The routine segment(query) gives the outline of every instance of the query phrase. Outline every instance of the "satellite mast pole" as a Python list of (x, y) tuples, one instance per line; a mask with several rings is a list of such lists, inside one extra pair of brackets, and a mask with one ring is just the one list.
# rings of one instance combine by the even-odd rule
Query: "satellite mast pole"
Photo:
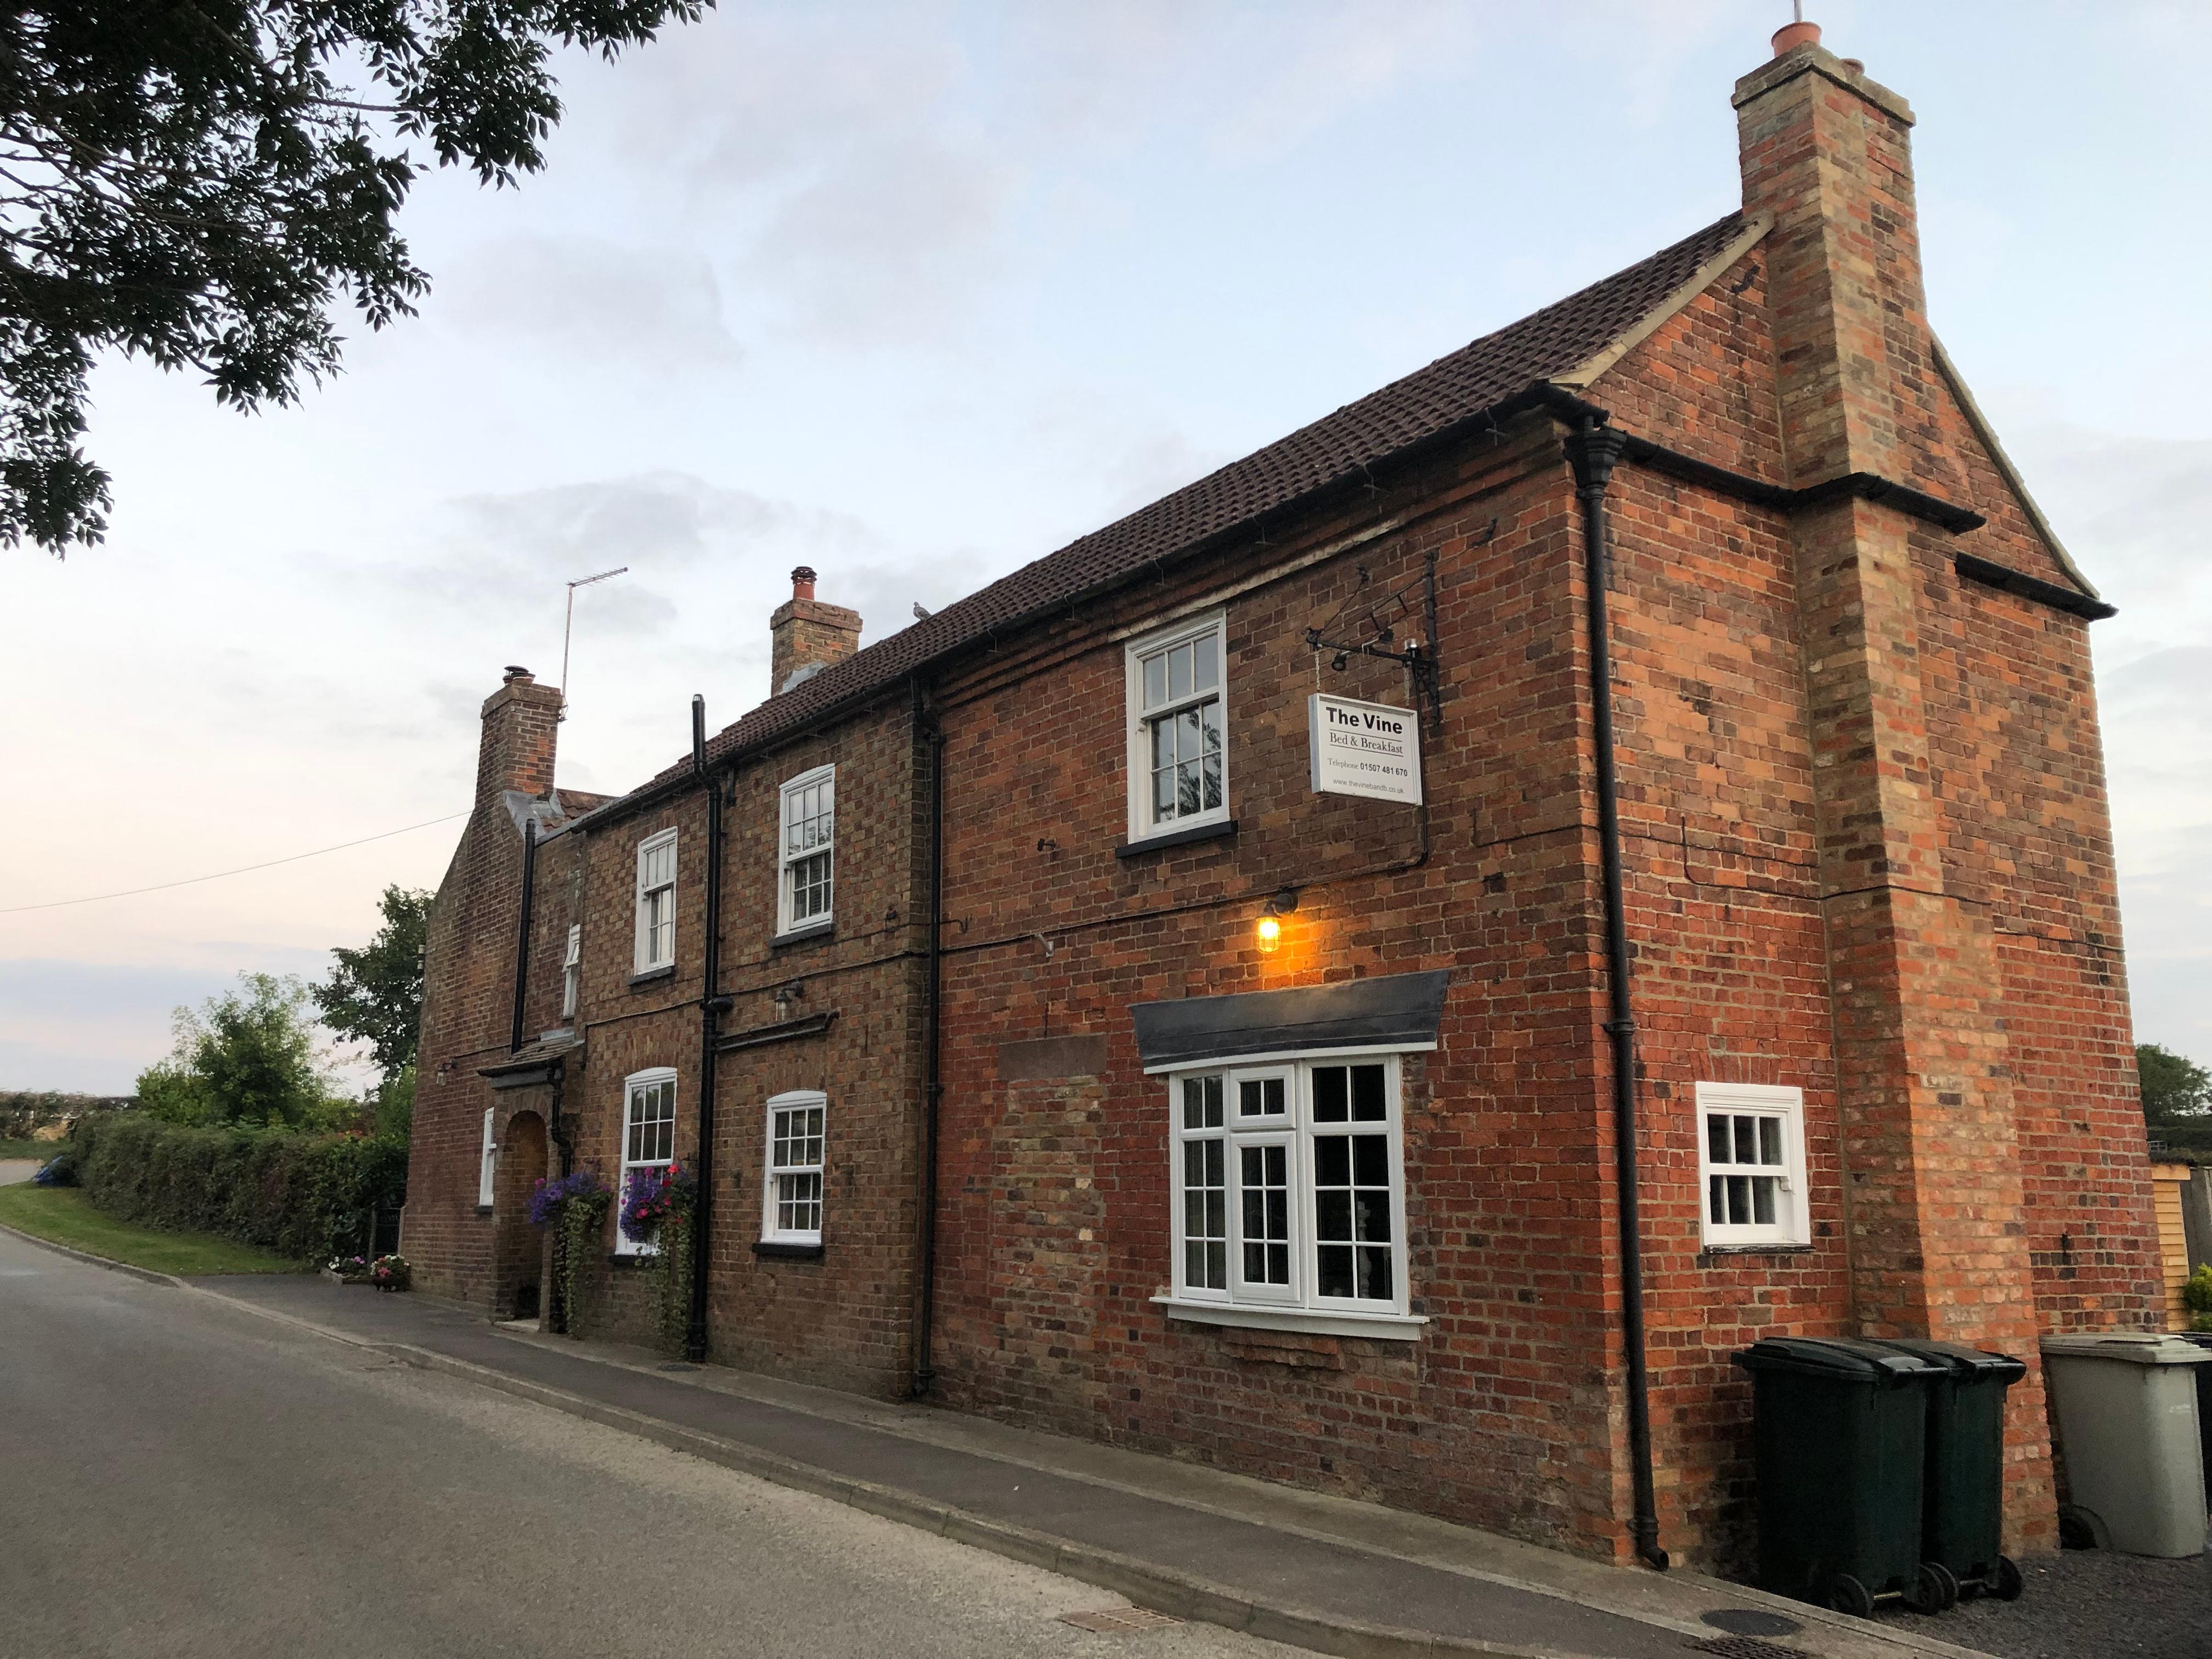
[(568, 581), (566, 585), (568, 590), (564, 623), (562, 665), (560, 684), (562, 701), (557, 719), (565, 719), (568, 701), (568, 684), (570, 643), (573, 627), (574, 604), (576, 589), (627, 572), (628, 567), (621, 567), (584, 578)]

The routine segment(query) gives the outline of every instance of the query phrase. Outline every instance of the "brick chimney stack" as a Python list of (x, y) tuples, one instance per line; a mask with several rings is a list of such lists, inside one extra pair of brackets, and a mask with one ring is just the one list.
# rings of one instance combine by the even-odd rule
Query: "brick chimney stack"
[(811, 567), (799, 566), (792, 572), (793, 596), (771, 616), (772, 654), (771, 695), (779, 695), (857, 651), (863, 619), (855, 611), (817, 600), (814, 596), (817, 574)]
[(558, 723), (562, 697), (557, 688), (538, 685), (528, 669), (512, 665), (506, 670), (501, 689), (483, 702), (476, 796), (478, 807), (509, 791), (542, 798), (553, 787)]
[[(2034, 1295), (2026, 1241), (2000, 965), (1987, 908), (1948, 893), (1944, 820), (1921, 665), (1923, 595), (1915, 549), (1948, 562), (1948, 533), (1914, 516), (1883, 485), (1968, 506), (1972, 498), (1938, 422), (1944, 392), (1925, 313), (1910, 146), (1913, 114), (1904, 100), (1820, 46), (1818, 27), (1800, 22), (1777, 33), (1774, 57), (1736, 84), (1745, 208), (1775, 215), (1766, 248), (1788, 483), (1799, 489), (1848, 480), (1791, 515), (1813, 750), (1818, 872), (1829, 953), (1853, 1303), (1861, 1334), (1930, 1336), (2022, 1354), (2031, 1371), (2007, 1408), (2040, 1418)], [(2007, 1510), (2046, 1536), (2053, 1504), (2047, 1463), (2011, 1468)]]

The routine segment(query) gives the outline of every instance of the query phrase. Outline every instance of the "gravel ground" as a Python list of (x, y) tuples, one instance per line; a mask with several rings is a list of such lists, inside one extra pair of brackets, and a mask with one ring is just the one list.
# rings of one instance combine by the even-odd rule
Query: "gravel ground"
[(2027, 1589), (2020, 1600), (2008, 1603), (1985, 1597), (1970, 1598), (1948, 1613), (1932, 1619), (1897, 1613), (1883, 1613), (1881, 1620), (1962, 1646), (2014, 1659), (2106, 1659), (2106, 1656), (2155, 1656), (2155, 1659), (2212, 1659), (2212, 1554), (2184, 1560), (2159, 1560), (2103, 1551), (2068, 1551), (2022, 1564)]

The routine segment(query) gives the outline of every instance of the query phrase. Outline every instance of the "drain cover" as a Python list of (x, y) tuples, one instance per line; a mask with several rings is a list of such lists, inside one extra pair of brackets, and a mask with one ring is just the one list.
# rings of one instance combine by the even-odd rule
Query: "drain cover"
[(1101, 1632), (1121, 1632), (1154, 1629), (1174, 1626), (1184, 1622), (1179, 1619), (1140, 1607), (1128, 1607), (1063, 1614), (1060, 1620), (1079, 1628)]
[(1717, 1656), (1723, 1659), (1806, 1659), (1802, 1650), (1787, 1648), (1754, 1637), (1741, 1636), (1724, 1636), (1689, 1641), (1684, 1644), (1691, 1651)]
[(1778, 1636), (1798, 1633), (1803, 1627), (1800, 1621), (1771, 1612), (1748, 1608), (1723, 1608), (1701, 1613), (1700, 1621), (1721, 1631), (1737, 1636)]

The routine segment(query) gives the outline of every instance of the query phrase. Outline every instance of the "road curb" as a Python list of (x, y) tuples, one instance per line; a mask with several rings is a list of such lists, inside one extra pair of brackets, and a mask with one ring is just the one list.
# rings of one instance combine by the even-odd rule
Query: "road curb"
[(0, 1222), (0, 1233), (5, 1233), (24, 1242), (68, 1257), (85, 1264), (122, 1273), (150, 1283), (174, 1288), (188, 1288), (175, 1276), (102, 1257), (62, 1244)]
[[(1445, 1656), (1490, 1656), (1492, 1659), (1576, 1659), (1556, 1648), (1504, 1644), (1369, 1623), (1288, 1604), (1258, 1601), (1231, 1587), (1135, 1558), (1061, 1539), (813, 1465), (413, 1345), (356, 1334), (169, 1276), (125, 1269), (195, 1294), (416, 1369), (449, 1375), (792, 1489), (823, 1498), (1118, 1594), (1153, 1610), (1343, 1659), (1444, 1659)], [(1935, 1659), (1993, 1659), (1986, 1653), (1887, 1626), (1871, 1625), (1736, 1585), (1715, 1586), (1730, 1595), (1783, 1612), (1808, 1626), (1801, 1637), (1816, 1640), (1821, 1628)], [(1483, 1573), (1480, 1577), (1691, 1640), (1725, 1640), (1723, 1632), (1574, 1597), (1554, 1589)], [(1784, 1637), (1770, 1640), (1772, 1651), (1819, 1656)], [(95, 1265), (122, 1267), (88, 1256)]]
[(1559, 1650), (1505, 1645), (1363, 1623), (1311, 1609), (1256, 1602), (1231, 1588), (1102, 1548), (1077, 1544), (871, 1482), (838, 1474), (743, 1443), (698, 1431), (407, 1344), (352, 1340), (413, 1365), (453, 1376), (629, 1433), (783, 1486), (816, 1495), (1119, 1594), (1154, 1610), (1346, 1659), (1432, 1659), (1443, 1655), (1491, 1656), (1495, 1659), (1559, 1659)]

